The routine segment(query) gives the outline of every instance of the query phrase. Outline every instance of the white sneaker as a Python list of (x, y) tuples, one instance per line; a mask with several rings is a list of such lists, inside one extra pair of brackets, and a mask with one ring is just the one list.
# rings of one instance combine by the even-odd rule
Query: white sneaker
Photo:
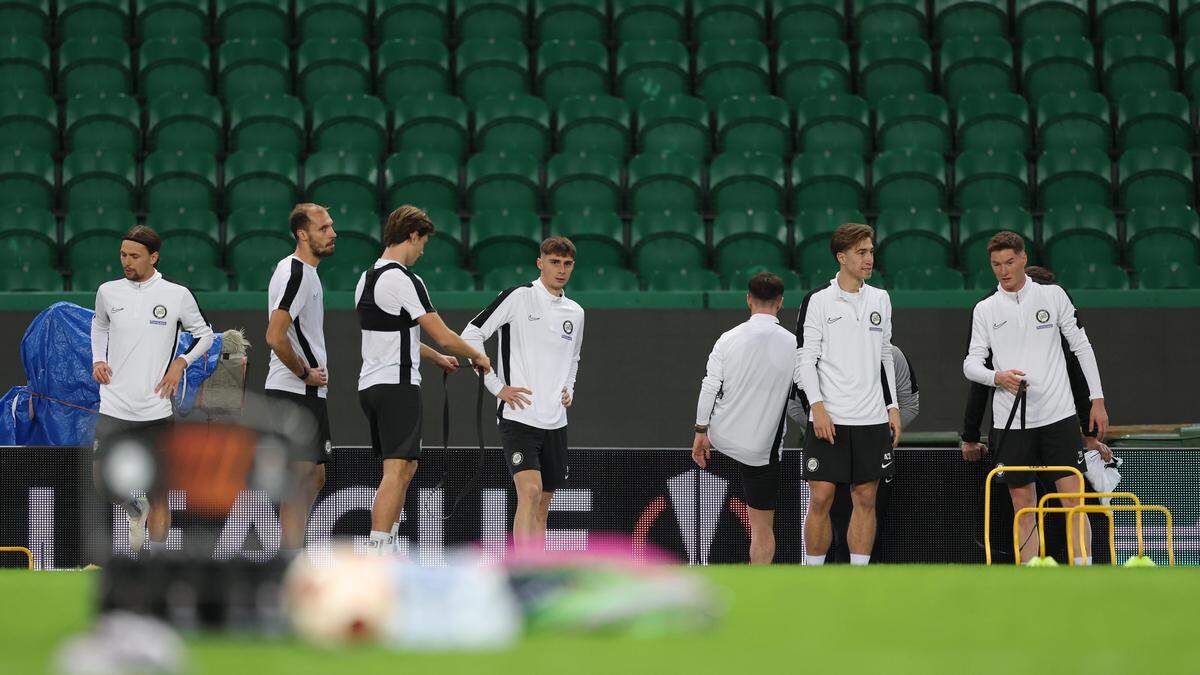
[(148, 499), (143, 496), (139, 496), (132, 502), (139, 512), (136, 517), (127, 513), (129, 546), (136, 555), (143, 549), (147, 536), (146, 526), (150, 509)]

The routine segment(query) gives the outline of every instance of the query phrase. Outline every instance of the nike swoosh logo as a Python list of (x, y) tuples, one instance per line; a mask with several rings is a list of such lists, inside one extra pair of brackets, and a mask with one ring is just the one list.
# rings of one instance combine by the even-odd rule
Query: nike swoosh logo
[(844, 318), (840, 316), (836, 317), (827, 319), (827, 323), (831, 324), (834, 323), (842, 318)]
[(119, 308), (114, 308), (109, 312), (114, 314), (118, 312), (122, 311), (125, 309), (122, 307), (117, 307)]
[(885, 469), (891, 466), (894, 462), (888, 462), (881, 465), (881, 469)]
[(532, 315), (529, 315), (528, 318), (529, 321), (535, 321), (540, 320), (541, 317)]
[(1002, 322), (993, 324), (993, 330), (998, 329), (1003, 326), (1007, 324), (1007, 320)]

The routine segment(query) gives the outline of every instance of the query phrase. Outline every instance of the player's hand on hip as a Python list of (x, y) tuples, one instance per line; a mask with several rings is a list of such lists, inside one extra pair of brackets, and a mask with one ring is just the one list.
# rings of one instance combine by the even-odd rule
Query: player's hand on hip
[(481, 375), (485, 375), (492, 371), (492, 365), (489, 358), (485, 355), (480, 355), (479, 357), (472, 359), (474, 369)]
[(1091, 406), (1090, 419), (1089, 428), (1097, 433), (1096, 439), (1101, 442), (1106, 436), (1109, 425), (1109, 419), (1103, 398), (1093, 400)]
[(812, 407), (814, 432), (818, 438), (833, 444), (836, 440), (836, 428), (831, 418), (826, 411), (823, 402), (816, 402)]
[(527, 406), (531, 405), (531, 400), (525, 395), (532, 395), (533, 392), (527, 388), (521, 387), (505, 386), (496, 394), (498, 398), (513, 407), (519, 410)]
[(692, 448), (692, 460), (701, 468), (707, 468), (707, 463), (711, 456), (711, 443), (706, 433), (697, 432), (695, 435)]
[(111, 383), (112, 369), (106, 362), (101, 361), (93, 364), (93, 378), (98, 384), (107, 385)]
[(178, 387), (178, 384), (186, 368), (186, 362), (181, 358), (176, 358), (168, 368), (163, 378), (155, 388), (155, 392), (159, 397), (164, 399), (171, 398), (175, 393)]
[(328, 381), (327, 373), (323, 367), (319, 367), (315, 368), (310, 368), (307, 375), (303, 381), (306, 385), (319, 387), (327, 385)]
[(1085, 436), (1084, 439), (1087, 451), (1098, 451), (1102, 460), (1107, 463), (1112, 461), (1113, 457), (1111, 449), (1104, 443), (1096, 437)]
[(976, 442), (962, 441), (961, 446), (962, 456), (965, 461), (978, 461), (987, 454), (987, 446), (980, 442)]
[(561, 402), (564, 407), (569, 407), (572, 405), (573, 399), (571, 395), (568, 391), (566, 387), (564, 386), (561, 393)]
[(889, 419), (888, 424), (892, 433), (892, 447), (895, 448), (899, 445), (902, 433), (902, 428), (899, 410), (895, 408), (888, 408), (888, 415)]
[(434, 363), (446, 373), (451, 374), (457, 371), (459, 365), (458, 358), (438, 353), (434, 359)]
[(1010, 370), (997, 371), (995, 375), (995, 384), (1014, 394), (1018, 392), (1020, 384), (1024, 378), (1025, 372), (1015, 369)]

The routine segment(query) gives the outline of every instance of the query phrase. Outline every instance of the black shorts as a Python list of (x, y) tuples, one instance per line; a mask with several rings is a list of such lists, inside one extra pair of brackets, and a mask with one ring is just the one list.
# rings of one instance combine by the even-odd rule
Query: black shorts
[(549, 430), (537, 428), (510, 420), (502, 419), (497, 423), (510, 474), (514, 475), (519, 472), (529, 470), (541, 471), (542, 487), (545, 492), (565, 487), (569, 476), (567, 430), (565, 426), (558, 429)]
[(135, 437), (145, 442), (157, 451), (158, 440), (160, 436), (172, 428), (175, 419), (171, 416), (152, 421), (133, 421), (125, 420), (99, 413), (95, 427), (93, 448), (95, 459), (101, 459), (107, 452), (115, 440), (127, 437)]
[[(1048, 425), (1030, 429), (1012, 429), (1005, 433), (1001, 429), (991, 428), (989, 439), (996, 465), (1031, 466), (1075, 466), (1082, 472), (1086, 469), (1082, 438), (1077, 417), (1072, 416)], [(1034, 481), (1040, 476), (1054, 480), (1071, 475), (1065, 472), (1015, 472), (1001, 474), (997, 477), (1010, 486), (1024, 486)]]
[(746, 505), (757, 510), (772, 511), (776, 509), (781, 480), (781, 464), (779, 460), (779, 451), (771, 451), (771, 457), (768, 464), (760, 466), (750, 466), (734, 460), (738, 466), (743, 489), (743, 494)]
[(895, 470), (890, 429), (887, 423), (872, 425), (835, 425), (835, 443), (830, 443), (817, 437), (809, 421), (804, 441), (803, 456), (803, 479), (810, 481), (823, 481), (838, 484), (846, 483), (859, 484), (892, 477)]
[(327, 462), (331, 455), (332, 448), (330, 426), (326, 399), (316, 396), (312, 396), (274, 389), (265, 389), (265, 395), (269, 398), (286, 400), (303, 408), (311, 413), (316, 423), (316, 433), (309, 439), (301, 443), (300, 447), (294, 449), (292, 460), (310, 462), (321, 464)]
[(422, 412), (422, 400), (420, 386), (411, 384), (377, 384), (359, 392), (360, 403), (369, 423), (372, 448), (376, 456), (386, 459), (418, 460), (421, 456)]

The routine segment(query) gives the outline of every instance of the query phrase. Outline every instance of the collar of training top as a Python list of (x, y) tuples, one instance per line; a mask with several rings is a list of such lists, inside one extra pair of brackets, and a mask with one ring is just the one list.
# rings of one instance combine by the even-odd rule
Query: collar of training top
[(751, 321), (769, 321), (772, 323), (779, 324), (779, 320), (777, 316), (772, 315), (763, 313), (752, 313), (749, 319)]
[(997, 289), (998, 293), (1015, 302), (1020, 303), (1028, 299), (1028, 298), (1033, 291), (1033, 287), (1036, 286), (1032, 279), (1026, 276), (1024, 285), (1015, 292), (1010, 292), (1004, 289), (1002, 285), (998, 284)]
[(154, 284), (157, 280), (162, 278), (162, 274), (156, 270), (154, 274), (145, 281), (139, 282), (133, 280), (127, 279), (126, 280), (132, 287), (140, 289), (149, 287)]
[(841, 288), (835, 276), (830, 282), (830, 284), (837, 296), (842, 299), (847, 300), (854, 296), (865, 297), (866, 290), (868, 286), (864, 281), (861, 286), (858, 293), (851, 293)]
[(532, 282), (534, 287), (538, 288), (553, 302), (560, 302), (565, 297), (565, 288), (560, 295), (556, 295), (547, 289), (539, 277)]
[(298, 256), (293, 253), (290, 257), (301, 262), (305, 266), (315, 271), (317, 267), (308, 263)]

